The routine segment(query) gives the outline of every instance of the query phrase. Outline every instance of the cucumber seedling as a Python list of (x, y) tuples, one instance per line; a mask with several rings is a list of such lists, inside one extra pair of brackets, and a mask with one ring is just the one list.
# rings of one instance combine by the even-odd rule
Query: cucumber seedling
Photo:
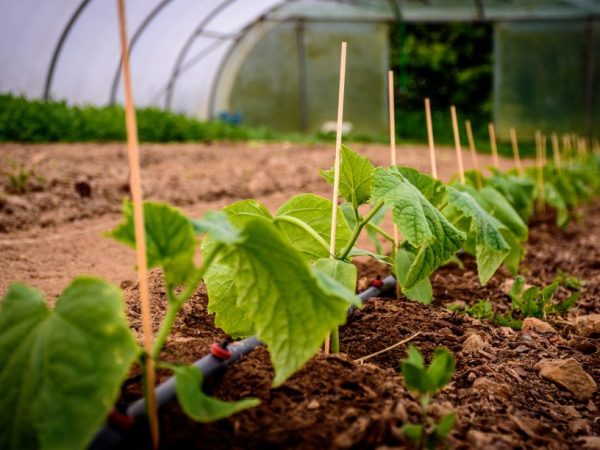
[(433, 449), (443, 444), (453, 427), (456, 420), (456, 412), (451, 412), (436, 420), (428, 414), (430, 403), (434, 395), (450, 382), (455, 370), (455, 361), (450, 351), (442, 347), (436, 349), (430, 364), (426, 368), (422, 354), (414, 345), (409, 345), (407, 357), (401, 361), (401, 369), (406, 387), (416, 395), (420, 405), (421, 419), (420, 423), (412, 424), (405, 424), (402, 428), (403, 434), (417, 449)]

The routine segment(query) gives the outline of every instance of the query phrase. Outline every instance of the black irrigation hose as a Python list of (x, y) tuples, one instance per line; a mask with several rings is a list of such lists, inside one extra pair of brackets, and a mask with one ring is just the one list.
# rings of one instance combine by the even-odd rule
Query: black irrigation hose
[[(220, 359), (210, 354), (196, 361), (193, 365), (202, 371), (205, 380), (232, 365), (243, 356), (262, 344), (257, 338), (252, 337), (233, 343), (226, 348), (232, 353), (228, 359)], [(106, 423), (98, 432), (89, 446), (87, 450), (106, 450), (119, 448), (130, 428), (119, 426), (114, 423)], [(175, 398), (175, 377), (171, 377), (156, 388), (156, 399), (158, 408)], [(395, 278), (390, 275), (384, 279), (381, 287), (372, 286), (358, 295), (362, 302), (386, 292), (394, 288), (396, 284)], [(134, 402), (128, 407), (124, 416), (132, 423), (145, 416), (145, 406), (143, 398)], [(356, 308), (350, 307), (349, 314)]]

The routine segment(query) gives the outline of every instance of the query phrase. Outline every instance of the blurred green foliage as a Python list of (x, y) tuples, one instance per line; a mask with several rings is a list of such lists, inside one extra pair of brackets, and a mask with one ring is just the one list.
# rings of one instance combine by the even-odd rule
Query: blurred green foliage
[[(8, 95), (0, 95), (0, 141), (27, 142), (51, 142), (122, 141), (126, 139), (124, 108), (117, 106), (98, 107), (88, 106), (69, 106), (64, 102), (32, 100)], [(201, 122), (192, 118), (166, 111), (151, 108), (137, 109), (137, 116), (139, 139), (143, 142), (174, 142), (224, 140), (270, 140), (281, 137), (265, 129), (250, 128), (219, 122)]]
[(492, 116), (493, 34), (492, 24), (457, 23), (447, 24), (400, 24), (391, 27), (391, 43), (390, 66), (395, 73), (397, 131), (400, 136), (426, 142), (427, 137), (425, 124), (424, 99), (430, 97), (436, 143), (451, 144), (453, 137), (449, 107), (454, 104), (457, 108), (462, 142), (467, 143), (464, 125), (466, 118), (471, 120), (478, 146), (487, 147), (488, 141), (487, 125)]

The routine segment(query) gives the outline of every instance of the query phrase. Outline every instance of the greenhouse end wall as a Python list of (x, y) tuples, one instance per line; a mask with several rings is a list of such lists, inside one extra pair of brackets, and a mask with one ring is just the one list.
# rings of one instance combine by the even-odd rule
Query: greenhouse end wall
[(348, 41), (344, 121), (352, 123), (354, 132), (374, 135), (387, 133), (386, 95), (386, 74), (388, 66), (388, 25), (380, 23), (339, 23), (312, 21), (291, 21), (277, 24), (269, 29), (251, 48), (234, 76), (230, 93), (214, 112), (217, 116), (224, 109), (241, 114), (245, 124), (259, 126), (265, 126), (278, 131), (318, 133), (326, 121), (336, 121), (339, 76), (340, 42)]
[(528, 23), (496, 24), (495, 31), (496, 60), (494, 96), (495, 100), (494, 111), (498, 136), (502, 139), (508, 139), (510, 127), (515, 126), (520, 137), (532, 139), (537, 128), (546, 133), (553, 132), (563, 133), (572, 132), (584, 135), (600, 135), (600, 93), (596, 82), (600, 77), (600, 28), (598, 20), (580, 22)]

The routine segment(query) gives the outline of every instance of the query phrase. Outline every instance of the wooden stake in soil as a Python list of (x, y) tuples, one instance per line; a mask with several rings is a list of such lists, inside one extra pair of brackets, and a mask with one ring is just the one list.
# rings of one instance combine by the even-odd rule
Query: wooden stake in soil
[(437, 180), (438, 178), (434, 139), (433, 135), (430, 102), (429, 98), (425, 98), (425, 105), (426, 119), (428, 139), (429, 151), (430, 155), (431, 173), (433, 178)]
[[(338, 102), (338, 109), (336, 135), (335, 160), (334, 167), (334, 177), (332, 201), (332, 216), (330, 244), (330, 257), (335, 259), (336, 245), (337, 209), (339, 190), (340, 157), (341, 149), (342, 132), (344, 99), (345, 81), (346, 53), (347, 43), (342, 41), (341, 48), (340, 71)], [(329, 354), (331, 342), (331, 335), (327, 334), (325, 341), (324, 350), (325, 354)]]
[(536, 160), (537, 176), (538, 199), (537, 202), (536, 209), (538, 213), (543, 213), (545, 204), (544, 193), (544, 186), (543, 175), (544, 159), (543, 155), (544, 149), (542, 148), (544, 140), (539, 130), (536, 130), (535, 135)]
[(141, 306), (143, 339), (144, 348), (147, 356), (145, 362), (145, 378), (146, 382), (145, 391), (146, 407), (148, 416), (153, 449), (157, 449), (159, 442), (159, 432), (157, 411), (155, 395), (155, 363), (152, 358), (153, 337), (151, 312), (149, 300), (146, 247), (139, 159), (139, 151), (136, 119), (131, 84), (125, 10), (124, 0), (117, 0), (122, 56), (122, 65), (128, 149), (130, 173), (130, 186), (133, 204), (137, 263)]
[(570, 164), (571, 160), (571, 140), (569, 135), (568, 134), (564, 134), (562, 138), (563, 140), (563, 145), (564, 159), (566, 164)]
[[(394, 94), (394, 74), (391, 69), (388, 73), (388, 94), (390, 130), (390, 159), (392, 167), (397, 165), (396, 158), (396, 144), (395, 121)], [(398, 228), (396, 224), (393, 225), (394, 250), (392, 253), (393, 258), (396, 253), (398, 246)]]
[(451, 105), (451, 114), (456, 154), (459, 173), (460, 181), (463, 184), (465, 184), (465, 179), (463, 159), (459, 133), (457, 115), (455, 105)]
[(473, 134), (470, 120), (466, 120), (465, 124), (468, 138), (471, 160), (475, 171), (477, 187), (479, 190), (483, 189), (483, 184), (481, 176), (480, 168)]
[(515, 165), (517, 169), (519, 176), (523, 177), (524, 173), (520, 158), (517, 137), (514, 127), (511, 127), (509, 131), (510, 135)]
[(552, 145), (553, 151), (553, 156), (554, 164), (558, 172), (560, 172), (562, 167), (561, 155), (560, 150), (558, 137), (556, 133), (552, 133), (551, 136)]
[(488, 125), (488, 129), (491, 148), (492, 152), (493, 164), (496, 169), (499, 170), (500, 168), (496, 138), (494, 125), (491, 121)]

